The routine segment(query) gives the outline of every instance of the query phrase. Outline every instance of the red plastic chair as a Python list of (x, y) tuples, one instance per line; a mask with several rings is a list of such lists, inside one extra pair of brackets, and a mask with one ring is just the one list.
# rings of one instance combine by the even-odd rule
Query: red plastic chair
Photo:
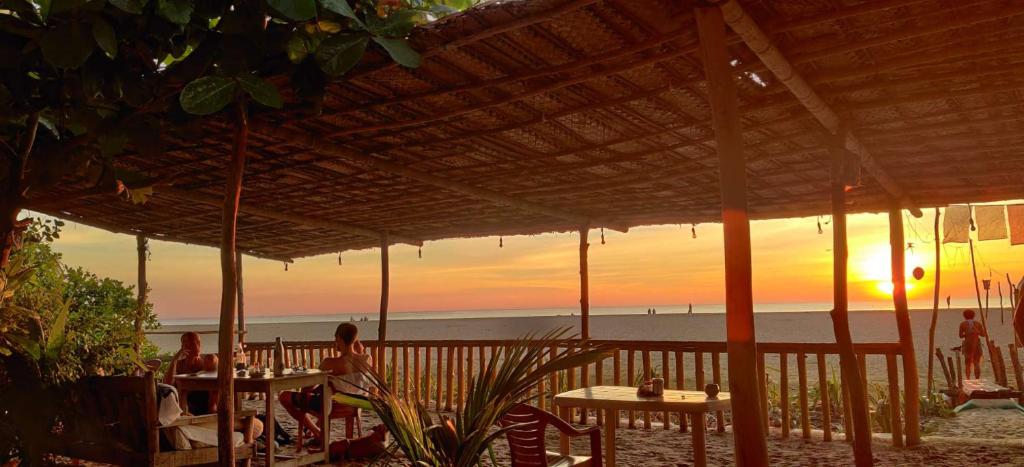
[[(512, 467), (603, 467), (600, 428), (595, 426), (580, 430), (575, 428), (552, 413), (524, 404), (519, 404), (500, 420), (500, 424), (504, 427), (519, 425), (505, 434), (509, 444), (512, 463)], [(590, 436), (590, 456), (576, 456), (548, 452), (545, 447), (545, 429), (549, 424), (562, 433), (571, 437)]]

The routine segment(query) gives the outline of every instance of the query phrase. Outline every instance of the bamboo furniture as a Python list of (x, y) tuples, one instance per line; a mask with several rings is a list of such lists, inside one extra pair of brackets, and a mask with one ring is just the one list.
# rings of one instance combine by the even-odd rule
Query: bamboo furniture
[[(600, 428), (595, 426), (582, 429), (577, 429), (550, 412), (525, 404), (518, 404), (499, 421), (502, 427), (513, 427), (505, 434), (509, 445), (512, 467), (602, 467), (601, 440)], [(548, 425), (554, 426), (564, 438), (588, 436), (590, 443), (590, 456), (573, 456), (567, 450), (560, 453), (550, 453), (545, 446), (545, 430)]]
[[(76, 459), (102, 463), (132, 466), (181, 466), (214, 463), (218, 461), (218, 446), (183, 450), (160, 451), (160, 434), (164, 430), (185, 425), (215, 423), (218, 415), (184, 416), (165, 426), (160, 426), (157, 417), (156, 385), (152, 373), (148, 372), (143, 376), (88, 377), (79, 382), (72, 391), (73, 405), (81, 411), (63, 422), (63, 431), (54, 435), (47, 452)], [(255, 455), (253, 432), (255, 412), (240, 412), (235, 413), (237, 426), (242, 428), (243, 444), (234, 448), (235, 459), (249, 462)]]
[[(331, 406), (331, 388), (327, 381), (327, 373), (313, 368), (304, 373), (298, 373), (286, 368), (283, 376), (273, 376), (269, 373), (264, 378), (255, 378), (248, 376), (234, 376), (234, 390), (238, 392), (265, 393), (266, 397), (264, 432), (267, 440), (273, 440), (275, 428), (275, 405), (279, 392), (317, 385), (322, 385), (324, 402), (320, 419), (323, 436), (321, 440), (321, 451), (302, 454), (298, 451), (295, 456), (283, 462), (288, 465), (303, 465), (322, 462), (326, 463), (330, 437), (330, 425), (329, 410)], [(175, 384), (182, 393), (180, 400), (184, 405), (186, 399), (184, 392), (191, 390), (213, 391), (217, 389), (217, 373), (212, 371), (186, 375), (176, 375)], [(265, 464), (273, 467), (278, 462), (273, 441), (266, 443)]]
[[(615, 432), (620, 410), (635, 410), (649, 412), (680, 412), (693, 415), (692, 434), (691, 433), (694, 456), (694, 465), (698, 467), (706, 466), (705, 437), (705, 428), (704, 417), (706, 413), (731, 410), (731, 400), (729, 392), (719, 393), (716, 398), (709, 398), (704, 392), (666, 389), (662, 396), (650, 397), (641, 397), (636, 394), (636, 388), (620, 386), (596, 386), (569, 391), (554, 396), (554, 404), (564, 412), (567, 407), (581, 407), (604, 411), (605, 431), (605, 466), (616, 467)], [(567, 454), (568, 438), (562, 435), (562, 454)], [(747, 415), (756, 417), (755, 413)]]

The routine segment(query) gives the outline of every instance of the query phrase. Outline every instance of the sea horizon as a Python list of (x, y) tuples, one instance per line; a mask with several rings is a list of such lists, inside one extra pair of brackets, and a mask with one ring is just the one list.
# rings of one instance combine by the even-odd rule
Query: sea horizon
[[(539, 317), (575, 316), (579, 314), (579, 307), (539, 307), (535, 308), (512, 308), (433, 310), (415, 310), (389, 311), (388, 321), (448, 319)], [(378, 321), (379, 311), (351, 312), (246, 315), (247, 324), (308, 323), (347, 321)], [(654, 305), (610, 306), (591, 306), (590, 316), (646, 315), (649, 308), (659, 314), (688, 314), (690, 304), (652, 304)], [(760, 303), (754, 305), (754, 313), (828, 313), (832, 307), (831, 302), (786, 302), (782, 303)], [(209, 325), (218, 323), (218, 315), (158, 319), (162, 326)], [(864, 301), (849, 303), (850, 312), (881, 311), (893, 311), (893, 303), (882, 301)], [(693, 304), (693, 314), (725, 314), (725, 304)], [(977, 302), (964, 299), (952, 301), (951, 308), (977, 308)], [(910, 304), (910, 310), (932, 310), (931, 301), (918, 300)], [(944, 301), (940, 305), (940, 311), (947, 308)], [(998, 304), (990, 308), (998, 311)]]

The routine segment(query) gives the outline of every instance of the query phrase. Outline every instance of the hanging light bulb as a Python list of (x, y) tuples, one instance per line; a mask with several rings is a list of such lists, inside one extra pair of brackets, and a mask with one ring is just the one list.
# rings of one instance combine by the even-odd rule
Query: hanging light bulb
[(820, 216), (818, 216), (817, 221), (817, 227), (818, 233), (819, 235), (823, 234), (823, 230)]
[(287, 273), (288, 269), (288, 263), (286, 262), (284, 262), (284, 269)]
[(422, 247), (419, 247), (418, 250), (418, 258), (422, 259)]
[(342, 264), (342, 260), (341, 251), (340, 253), (339, 251), (337, 261), (338, 259), (338, 265), (341, 266)]
[(695, 239), (697, 238), (697, 234), (695, 228), (696, 224), (692, 224), (691, 229), (691, 235), (693, 239)]
[(499, 236), (499, 248), (503, 248), (503, 237)]
[(600, 230), (601, 239), (601, 243), (603, 246), (606, 242), (605, 241), (604, 229), (602, 227)]

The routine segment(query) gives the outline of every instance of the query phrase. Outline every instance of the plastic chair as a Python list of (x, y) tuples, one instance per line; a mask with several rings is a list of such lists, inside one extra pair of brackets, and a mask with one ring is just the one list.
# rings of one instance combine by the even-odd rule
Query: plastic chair
[[(577, 429), (553, 414), (535, 407), (520, 403), (499, 421), (503, 427), (516, 426), (506, 433), (513, 467), (603, 467), (600, 428), (595, 426), (582, 429)], [(567, 454), (560, 454), (547, 451), (545, 447), (545, 429), (549, 424), (562, 433), (571, 437), (590, 436), (590, 456), (575, 456)]]

